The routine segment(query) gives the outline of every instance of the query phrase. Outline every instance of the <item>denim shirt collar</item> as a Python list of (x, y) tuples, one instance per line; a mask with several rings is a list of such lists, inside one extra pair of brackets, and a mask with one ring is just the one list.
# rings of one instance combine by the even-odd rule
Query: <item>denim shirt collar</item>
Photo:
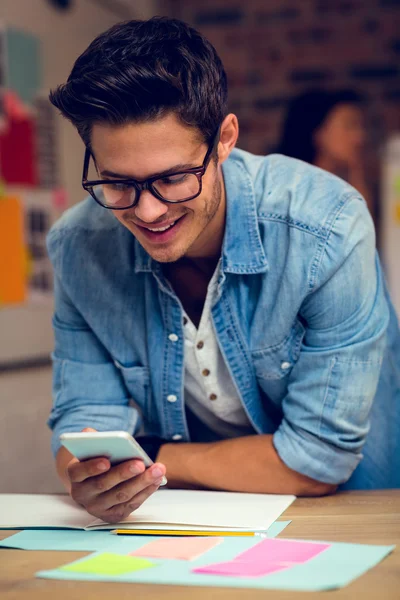
[[(225, 231), (222, 250), (221, 270), (226, 273), (243, 274), (253, 274), (266, 272), (268, 268), (268, 261), (262, 244), (258, 226), (255, 192), (253, 182), (241, 161), (232, 154), (222, 166), (226, 195), (227, 206)], [(135, 238), (135, 252), (134, 267), (135, 273), (142, 272), (160, 272), (160, 264), (152, 259)]]

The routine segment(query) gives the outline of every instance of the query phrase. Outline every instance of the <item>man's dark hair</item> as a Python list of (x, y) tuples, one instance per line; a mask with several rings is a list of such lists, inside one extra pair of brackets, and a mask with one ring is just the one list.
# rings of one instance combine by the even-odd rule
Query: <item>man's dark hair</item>
[(59, 86), (50, 93), (50, 101), (77, 129), (85, 144), (90, 147), (91, 128), (94, 123), (104, 123), (115, 125), (152, 120), (173, 112), (184, 124), (198, 128), (208, 142), (226, 114), (227, 94), (227, 82), (225, 70), (215, 49), (201, 34), (181, 21), (164, 17), (154, 17), (149, 20), (133, 20), (117, 24), (96, 38), (76, 61), (66, 83)]
[(322, 90), (310, 90), (292, 98), (283, 124), (281, 142), (275, 151), (310, 163), (314, 162), (317, 151), (314, 140), (314, 135), (317, 129), (323, 125), (333, 109), (339, 105), (348, 104), (361, 107), (364, 102), (363, 97), (355, 91), (346, 89), (342, 90), (330, 91)]

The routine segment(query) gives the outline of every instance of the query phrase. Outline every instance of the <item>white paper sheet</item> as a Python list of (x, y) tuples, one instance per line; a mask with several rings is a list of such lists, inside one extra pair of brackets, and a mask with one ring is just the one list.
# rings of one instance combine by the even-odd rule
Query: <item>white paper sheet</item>
[(90, 521), (91, 517), (84, 509), (80, 507), (67, 495), (33, 494), (0, 494), (0, 529), (47, 528), (61, 528), (84, 529)]
[[(159, 490), (148, 499), (143, 505), (120, 524), (125, 528), (145, 529), (158, 525), (163, 529), (177, 529), (183, 526), (193, 526), (212, 530), (217, 528), (255, 530), (259, 531), (266, 530), (284, 511), (295, 500), (294, 496), (280, 495), (244, 494), (240, 493), (185, 490)], [(68, 496), (50, 495), (0, 494), (0, 528), (9, 529), (41, 527), (84, 529), (116, 529), (118, 525), (105, 523), (98, 519), (93, 519), (85, 510), (77, 506)]]

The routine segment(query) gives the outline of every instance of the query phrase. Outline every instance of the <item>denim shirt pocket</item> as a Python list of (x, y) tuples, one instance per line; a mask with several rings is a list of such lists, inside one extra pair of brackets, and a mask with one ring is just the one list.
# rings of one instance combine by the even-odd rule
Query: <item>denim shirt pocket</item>
[(60, 358), (53, 353), (53, 397), (52, 420), (56, 419), (67, 410), (75, 410), (83, 404), (96, 406), (107, 405), (111, 402), (116, 405), (126, 405), (126, 391), (121, 378), (116, 377), (115, 365), (111, 362), (105, 363), (86, 363)]
[(150, 404), (151, 398), (150, 377), (148, 368), (140, 365), (125, 366), (115, 359), (114, 364), (120, 371), (126, 387), (135, 407), (139, 409), (144, 419), (148, 421), (151, 410)]
[(252, 357), (255, 368), (257, 378), (268, 380), (278, 380), (287, 377), (290, 373), (299, 356), (304, 332), (303, 326), (298, 322), (292, 329), (289, 335), (281, 342), (272, 346), (252, 351)]
[(292, 329), (289, 335), (281, 342), (267, 348), (253, 351), (252, 356), (253, 363), (258, 384), (271, 400), (279, 404), (283, 398), (287, 391), (288, 379), (290, 374), (300, 355), (301, 345), (304, 333), (304, 327), (298, 322)]

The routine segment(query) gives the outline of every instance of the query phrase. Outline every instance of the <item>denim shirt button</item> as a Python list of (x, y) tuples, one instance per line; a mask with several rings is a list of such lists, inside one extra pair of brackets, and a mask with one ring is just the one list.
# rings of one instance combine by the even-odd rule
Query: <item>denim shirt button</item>
[(177, 401), (177, 397), (178, 396), (171, 394), (167, 396), (167, 401), (173, 403)]
[(170, 333), (168, 337), (171, 342), (175, 342), (178, 341), (179, 338), (178, 337), (175, 333)]
[(284, 361), (286, 362), (282, 362), (281, 365), (282, 370), (286, 370), (290, 368), (292, 363)]
[(172, 440), (174, 441), (178, 441), (182, 439), (182, 435), (178, 434), (176, 434), (172, 436)]

